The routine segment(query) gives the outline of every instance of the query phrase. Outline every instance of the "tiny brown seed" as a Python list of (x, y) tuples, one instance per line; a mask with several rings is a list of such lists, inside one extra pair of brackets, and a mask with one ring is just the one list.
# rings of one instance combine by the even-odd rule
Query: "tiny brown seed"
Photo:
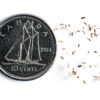
[(72, 72), (74, 76), (75, 74), (76, 76), (77, 72), (73, 70)]
[(79, 78), (79, 76), (76, 77)]
[(94, 51), (94, 53), (97, 53), (97, 51)]
[(76, 66), (79, 68), (83, 66), (81, 65)]
[(62, 48), (62, 50), (65, 50), (67, 48)]
[(72, 55), (74, 55), (76, 52), (77, 51), (72, 51)]
[(80, 44), (78, 44), (78, 47), (80, 47)]
[(60, 40), (57, 42), (64, 43), (62, 42), (64, 41)]
[(86, 84), (86, 82), (87, 81), (83, 80), (83, 83)]
[(61, 59), (64, 60), (64, 57), (60, 56)]
[(92, 28), (90, 24), (88, 25), (90, 32), (92, 29)]
[(81, 17), (81, 19), (85, 19), (87, 17)]
[(82, 64), (86, 64), (86, 62), (82, 62)]
[(90, 41), (92, 40), (90, 38), (86, 38)]
[(82, 22), (86, 25), (88, 24), (86, 22)]

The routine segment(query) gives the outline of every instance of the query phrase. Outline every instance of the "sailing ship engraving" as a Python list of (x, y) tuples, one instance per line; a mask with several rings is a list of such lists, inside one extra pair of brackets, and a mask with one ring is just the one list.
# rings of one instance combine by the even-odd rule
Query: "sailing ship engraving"
[(17, 38), (12, 46), (5, 56), (5, 59), (8, 61), (16, 63), (25, 64), (30, 64), (45, 65), (43, 64), (38, 62), (41, 61), (42, 61), (40, 49), (39, 36), (39, 32), (36, 31), (33, 25), (34, 23), (33, 21), (27, 20), (23, 25), (22, 32), (20, 36), (20, 37)]

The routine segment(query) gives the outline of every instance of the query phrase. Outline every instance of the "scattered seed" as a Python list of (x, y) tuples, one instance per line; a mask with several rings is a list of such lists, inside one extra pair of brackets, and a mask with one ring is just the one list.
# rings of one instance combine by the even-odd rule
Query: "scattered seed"
[(89, 23), (88, 27), (91, 32), (92, 28)]
[(62, 42), (64, 41), (60, 40), (57, 42), (64, 43)]
[(82, 62), (82, 64), (86, 64), (86, 62)]
[(85, 19), (87, 17), (81, 17), (81, 19)]
[(77, 30), (77, 32), (80, 32), (80, 30)]
[(93, 38), (93, 33), (90, 34), (91, 38)]
[(76, 77), (79, 78), (79, 76)]
[(90, 41), (92, 40), (90, 38), (86, 38)]
[(62, 48), (62, 50), (65, 50), (67, 48)]
[(97, 80), (100, 80), (100, 76), (95, 76), (93, 77)]
[(64, 57), (60, 56), (61, 59), (64, 60)]
[(83, 24), (87, 25), (86, 21), (85, 23), (84, 21)]
[(73, 31), (72, 34), (71, 32), (72, 36), (74, 35)]
[(62, 26), (65, 24), (60, 24)]
[(67, 29), (67, 24), (65, 24), (65, 29)]
[(77, 72), (73, 70), (72, 69), (72, 74), (75, 75), (77, 74)]
[(58, 28), (56, 28), (52, 30), (56, 31), (54, 30), (60, 30)]
[(65, 29), (65, 25), (64, 24), (60, 24), (61, 28), (60, 26), (60, 29)]
[(83, 83), (86, 84), (86, 82), (87, 81), (83, 80)]
[(67, 24), (65, 24), (65, 27), (67, 27)]
[(87, 52), (90, 53), (90, 51)]
[(80, 44), (78, 44), (78, 47), (80, 47)]
[(93, 36), (97, 37), (99, 35), (95, 33), (97, 32), (93, 31), (95, 32), (90, 34), (91, 38), (93, 38)]
[(90, 65), (89, 67), (91, 68), (93, 66)]
[(74, 36), (74, 32), (70, 32), (69, 35), (70, 36)]
[(69, 27), (72, 25), (68, 24), (68, 28)]
[(98, 29), (100, 29), (99, 27)]
[(94, 35), (96, 38), (98, 36), (95, 32)]
[(79, 68), (83, 66), (81, 65), (76, 66)]
[(76, 52), (77, 51), (72, 51), (72, 55), (74, 55)]
[(94, 51), (92, 52), (97, 53), (97, 51)]
[(67, 66), (69, 69), (69, 64)]
[(84, 27), (81, 28), (84, 30)]
[(96, 29), (94, 29), (94, 33), (96, 33)]
[(85, 31), (81, 31), (84, 33), (85, 35)]

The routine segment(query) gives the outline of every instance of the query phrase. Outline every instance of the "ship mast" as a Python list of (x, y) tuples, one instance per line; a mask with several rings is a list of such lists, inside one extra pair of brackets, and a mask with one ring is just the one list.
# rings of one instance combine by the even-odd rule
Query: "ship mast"
[(22, 55), (23, 57), (22, 53), (22, 49), (24, 48), (22, 48), (24, 41), (24, 37), (25, 33), (24, 28), (26, 26), (23, 26), (23, 31), (22, 42), (20, 44), (20, 48), (19, 55), (19, 59), (18, 59), (21, 63), (22, 60)]
[(33, 38), (34, 31), (33, 24), (32, 22), (30, 26), (28, 27), (30, 28), (31, 26), (32, 32), (32, 36), (29, 35), (29, 40), (30, 38), (29, 43), (29, 45), (26, 58), (28, 60), (32, 60), (32, 56), (33, 46), (33, 40), (34, 36)]
[(20, 43), (20, 48), (19, 55), (19, 59), (17, 60), (22, 61), (22, 43)]

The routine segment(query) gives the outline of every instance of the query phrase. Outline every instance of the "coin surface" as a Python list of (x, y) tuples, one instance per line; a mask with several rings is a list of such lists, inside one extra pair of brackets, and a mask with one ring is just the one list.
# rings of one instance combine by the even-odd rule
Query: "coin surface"
[(3, 21), (0, 25), (0, 66), (0, 70), (8, 76), (9, 76), (12, 78), (22, 80), (29, 80), (37, 78), (43, 75), (49, 69), (53, 62), (56, 55), (56, 41), (53, 33), (49, 26), (42, 20), (39, 18), (35, 16), (29, 15), (18, 15), (10, 17), (9, 18)]

